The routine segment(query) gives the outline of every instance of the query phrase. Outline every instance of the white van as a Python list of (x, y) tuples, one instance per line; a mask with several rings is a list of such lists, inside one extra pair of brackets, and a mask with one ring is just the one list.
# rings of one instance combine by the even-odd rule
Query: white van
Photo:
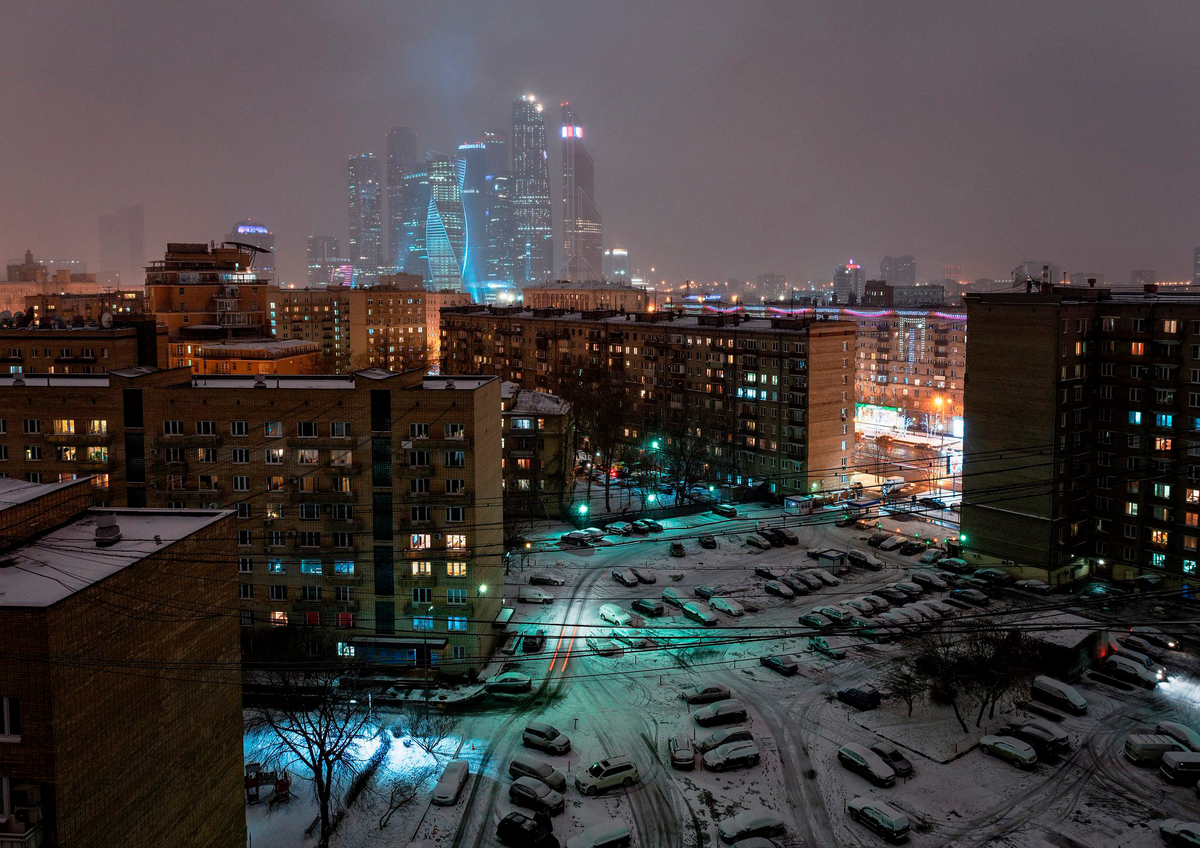
[(903, 487), (906, 482), (904, 478), (899, 476), (895, 476), (884, 479), (881, 488), (882, 493), (886, 495), (897, 491)]
[(535, 586), (524, 585), (519, 588), (518, 597), (518, 601), (526, 603), (549, 604), (554, 600), (553, 596), (541, 589)]
[(1124, 739), (1123, 752), (1130, 761), (1139, 765), (1156, 765), (1161, 763), (1164, 754), (1168, 752), (1187, 752), (1186, 746), (1167, 735), (1159, 734), (1131, 734)]
[(1031, 688), (1032, 698), (1065, 711), (1078, 715), (1084, 715), (1087, 711), (1087, 702), (1073, 686), (1045, 675), (1041, 675), (1034, 678)]

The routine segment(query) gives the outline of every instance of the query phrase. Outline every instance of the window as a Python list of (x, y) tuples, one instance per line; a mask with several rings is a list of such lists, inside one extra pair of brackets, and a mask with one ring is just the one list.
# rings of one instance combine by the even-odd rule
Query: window
[(269, 476), (267, 479), (267, 491), (282, 491), (284, 487), (284, 478), (281, 476)]
[(332, 542), (334, 547), (339, 548), (349, 548), (353, 546), (353, 534), (346, 532), (334, 532), (332, 535)]
[(1144, 342), (1131, 342), (1131, 354), (1137, 356), (1144, 355)]
[(333, 573), (339, 575), (351, 575), (355, 574), (354, 561), (352, 560), (341, 559), (343, 560), (335, 560), (333, 565), (334, 569)]
[(279, 530), (272, 530), (267, 532), (267, 545), (270, 547), (282, 546), (284, 543), (285, 535), (283, 531)]
[(465, 489), (465, 480), (461, 479), (447, 479), (445, 482), (445, 490), (447, 494), (457, 494), (463, 492)]
[(410, 506), (410, 520), (413, 522), (424, 522), (430, 520), (430, 506)]
[(343, 494), (351, 494), (353, 490), (352, 485), (352, 478), (348, 476), (334, 476), (333, 481), (334, 491)]
[(216, 435), (216, 426), (215, 421), (208, 420), (196, 421), (195, 427), (197, 435)]
[(410, 494), (425, 494), (429, 493), (429, 478), (410, 478)]
[(269, 519), (278, 519), (283, 517), (283, 504), (279, 503), (268, 503), (266, 509), (266, 513), (265, 517)]
[(426, 450), (411, 450), (409, 453), (409, 467), (427, 467), (430, 463), (430, 452)]
[(278, 610), (270, 612), (270, 621), (273, 626), (286, 626), (288, 623), (288, 616), (286, 612)]
[(250, 477), (243, 475), (233, 477), (233, 491), (245, 492), (250, 490)]
[(338, 602), (350, 602), (352, 599), (352, 587), (346, 586), (335, 586), (335, 600)]
[(282, 437), (283, 433), (282, 421), (270, 421), (265, 423), (264, 428), (265, 436), (268, 438), (277, 438)]
[(239, 568), (238, 566), (239, 573), (248, 573), (252, 571), (252, 559), (249, 557), (239, 557), (238, 562)]
[(298, 505), (299, 513), (300, 520), (319, 520), (320, 516), (320, 505), (313, 503), (303, 503)]
[(431, 617), (413, 617), (413, 631), (433, 631), (434, 619)]
[(1182, 564), (1182, 569), (1184, 574), (1193, 575), (1197, 573), (1197, 564), (1195, 559), (1183, 559)]
[(163, 422), (164, 431), (164, 435), (171, 436), (178, 435), (182, 435), (183, 429), (183, 422), (178, 420), (167, 420)]
[(338, 520), (349, 521), (353, 520), (353, 505), (347, 504), (332, 504), (329, 508), (330, 517), (334, 520)]
[(318, 585), (306, 585), (302, 587), (302, 600), (311, 602), (320, 601), (322, 598), (322, 587)]
[(459, 645), (454, 645), (452, 648), (452, 658), (456, 660), (465, 660), (467, 656), (467, 650), (465, 646)]
[(331, 422), (330, 429), (331, 437), (336, 438), (350, 438), (350, 422)]
[(431, 576), (431, 562), (427, 561), (412, 561), (412, 575), (415, 577), (427, 577)]
[(467, 631), (467, 618), (465, 617), (452, 616), (447, 618), (447, 629), (450, 631)]
[(331, 452), (331, 464), (337, 466), (348, 466), (352, 464), (352, 450), (335, 450)]
[(74, 461), (76, 458), (76, 448), (73, 446), (60, 446), (56, 448), (56, 459), (59, 461)]
[(1167, 531), (1156, 529), (1150, 529), (1149, 534), (1151, 543), (1158, 546), (1167, 546), (1169, 539), (1169, 535)]
[(431, 546), (431, 534), (411, 534), (410, 539), (410, 549), (417, 550), (428, 550)]
[(269, 448), (265, 452), (265, 462), (268, 464), (282, 464), (284, 456), (284, 450), (281, 448), (277, 449)]
[(466, 589), (458, 588), (447, 589), (447, 604), (454, 605), (461, 605), (466, 603)]
[(297, 436), (303, 438), (317, 438), (317, 422), (297, 422)]
[(247, 583), (239, 583), (239, 598), (243, 600), (253, 599), (253, 584)]
[(465, 534), (446, 534), (446, 548), (452, 550), (466, 550), (467, 546), (467, 538)]
[(269, 596), (271, 601), (282, 601), (287, 599), (287, 586), (280, 584), (272, 584), (269, 588)]
[(285, 565), (281, 559), (276, 558), (272, 558), (267, 560), (267, 569), (268, 573), (277, 574), (281, 574), (286, 573)]
[(53, 433), (57, 435), (73, 435), (75, 432), (75, 423), (74, 419), (55, 419), (53, 422)]
[(235, 464), (247, 464), (250, 460), (250, 451), (246, 448), (234, 448), (232, 451), (232, 462)]
[(412, 603), (432, 603), (432, 588), (426, 587), (416, 587), (412, 589)]
[(467, 564), (464, 562), (448, 562), (446, 566), (447, 576), (450, 577), (465, 578), (467, 574)]
[(251, 516), (251, 507), (249, 503), (245, 502), (240, 502), (235, 505), (236, 514), (239, 519), (249, 519)]
[(532, 430), (534, 427), (533, 419), (525, 418), (514, 418), (512, 421), (512, 429), (517, 430)]
[(1178, 320), (1167, 319), (1162, 322), (1163, 333), (1173, 334), (1178, 332)]
[(1125, 514), (1131, 516), (1138, 516), (1138, 503), (1131, 501), (1126, 502)]
[(1168, 499), (1171, 497), (1171, 484), (1159, 482), (1155, 482), (1152, 487), (1152, 491), (1155, 498)]
[(1160, 569), (1165, 568), (1165, 555), (1161, 553), (1151, 553), (1150, 557), (1152, 566)]
[(243, 437), (248, 435), (248, 421), (230, 421), (230, 432), (232, 436), (239, 437)]
[(319, 575), (323, 573), (322, 561), (319, 559), (301, 559), (301, 573), (306, 574), (314, 574)]
[(429, 434), (429, 424), (425, 423), (409, 423), (409, 435), (410, 439), (424, 438), (428, 438)]
[(1197, 538), (1194, 536), (1185, 535), (1183, 538), (1183, 548), (1186, 550), (1193, 551), (1197, 550)]
[(41, 446), (25, 446), (24, 453), (26, 461), (41, 461)]
[(447, 522), (454, 523), (462, 523), (465, 519), (465, 508), (456, 506), (452, 507), (446, 507), (445, 514)]
[(1154, 448), (1158, 451), (1170, 451), (1172, 448), (1172, 439), (1168, 438), (1156, 437), (1154, 440)]
[(1128, 423), (1132, 425), (1140, 425), (1142, 422), (1142, 412), (1138, 411), (1129, 411), (1128, 416)]
[(321, 543), (320, 536), (320, 532), (312, 531), (302, 531), (298, 534), (300, 547), (319, 547)]
[(218, 477), (214, 475), (198, 475), (198, 488), (202, 491), (216, 491), (218, 488)]
[(301, 449), (297, 451), (297, 462), (302, 465), (317, 465), (319, 461), (319, 451), (315, 449)]
[(23, 423), (23, 432), (27, 434), (37, 434), (41, 432), (40, 424), (40, 420), (36, 419), (25, 419)]
[(449, 423), (444, 425), (444, 430), (445, 438), (450, 439), (460, 439), (465, 437), (465, 425), (460, 423)]
[(87, 423), (87, 435), (107, 435), (107, 420), (103, 419), (89, 419)]
[(453, 468), (462, 468), (465, 464), (465, 451), (445, 451), (445, 466)]

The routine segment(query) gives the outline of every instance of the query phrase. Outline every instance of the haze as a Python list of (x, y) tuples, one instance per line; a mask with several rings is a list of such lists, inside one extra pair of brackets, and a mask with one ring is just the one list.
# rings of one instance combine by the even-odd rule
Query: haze
[(145, 203), (147, 257), (160, 256), (166, 241), (221, 239), (235, 220), (251, 216), (275, 229), (282, 280), (303, 283), (305, 236), (328, 233), (346, 239), (345, 157), (361, 150), (382, 154), (384, 134), (394, 124), (413, 126), (423, 148), (448, 152), (486, 127), (509, 127), (511, 98), (528, 91), (553, 105), (570, 98), (587, 123), (607, 246), (628, 246), (635, 266), (669, 281), (722, 279), (779, 270), (793, 280), (829, 281), (834, 266), (852, 257), (874, 272), (883, 253), (914, 253), (920, 280), (939, 276), (942, 263), (962, 265), (965, 277), (1004, 276), (1022, 258), (1050, 258), (1066, 270), (1100, 271), (1121, 284), (1133, 268), (1155, 268), (1160, 279), (1188, 279), (1200, 229), (1196, 33), (1200, 31), (1200, 4), (1083, 3), (456, 3), (5, 3), (0, 14), (6, 34), (0, 125), (0, 259), (23, 253), (98, 259), (97, 216), (126, 204)]

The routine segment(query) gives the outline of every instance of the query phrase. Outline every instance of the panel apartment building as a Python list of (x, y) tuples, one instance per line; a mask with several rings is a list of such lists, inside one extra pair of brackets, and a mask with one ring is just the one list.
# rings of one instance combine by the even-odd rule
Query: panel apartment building
[(492, 646), (492, 624), (503, 602), (500, 381), (491, 377), (440, 378), (370, 369), (345, 376), (281, 377), (200, 377), (184, 369), (132, 368), (99, 375), (0, 377), (0, 470), (12, 477), (41, 483), (94, 474), (96, 503), (113, 506), (234, 509), (241, 620), (248, 650), (284, 624), (339, 628), (341, 648), (369, 658), (439, 665), (455, 673), (480, 668)]
[(587, 388), (599, 393), (623, 392), (636, 411), (624, 434), (629, 443), (648, 447), (653, 435), (679, 428), (710, 442), (709, 476), (731, 486), (761, 486), (776, 494), (841, 489), (847, 481), (853, 444), (855, 325), (847, 322), (781, 318), (744, 320), (739, 314), (686, 316), (671, 312), (527, 310), (475, 306), (442, 310), (442, 370), (495, 374), (525, 387), (571, 396), (563, 387), (579, 383), (581, 375), (601, 375)]
[(1147, 575), (1150, 582), (1194, 589), (1200, 574), (1200, 299), (1183, 294), (1158, 294), (1151, 285), (1144, 292), (1122, 293), (1103, 288), (1046, 287), (1032, 292), (966, 295), (972, 338), (969, 350), (964, 452), (963, 547), (970, 559), (1004, 562), (1055, 584), (1091, 574), (1120, 581)]

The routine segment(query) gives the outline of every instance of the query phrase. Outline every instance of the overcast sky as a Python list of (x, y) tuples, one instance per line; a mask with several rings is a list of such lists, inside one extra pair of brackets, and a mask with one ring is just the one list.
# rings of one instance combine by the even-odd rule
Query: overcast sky
[[(346, 156), (363, 150), (382, 154), (386, 130), (399, 123), (416, 128), (422, 148), (448, 151), (486, 127), (509, 127), (512, 97), (528, 91), (542, 99), (555, 123), (560, 99), (571, 99), (587, 125), (606, 244), (629, 247), (634, 265), (670, 280), (744, 278), (775, 270), (795, 279), (829, 280), (834, 266), (852, 257), (874, 273), (883, 254), (914, 253), (920, 280), (940, 276), (943, 262), (962, 266), (966, 277), (1003, 276), (1022, 259), (1053, 260), (1069, 271), (1098, 271), (1125, 285), (1133, 268), (1155, 268), (1161, 280), (1190, 277), (1192, 248), (1200, 242), (1200, 2), (751, 2), (387, 2), (18, 2), (0, 6), (5, 42), (0, 66), (0, 260), (32, 248), (40, 256), (75, 256), (98, 266), (97, 217), (125, 204), (145, 204), (147, 257), (161, 256), (166, 241), (219, 241), (238, 218), (251, 217), (275, 229), (283, 280), (302, 281), (307, 234), (347, 235)], [(551, 174), (558, 168), (557, 132), (551, 125)], [(561, 209), (555, 201), (556, 251)]]

